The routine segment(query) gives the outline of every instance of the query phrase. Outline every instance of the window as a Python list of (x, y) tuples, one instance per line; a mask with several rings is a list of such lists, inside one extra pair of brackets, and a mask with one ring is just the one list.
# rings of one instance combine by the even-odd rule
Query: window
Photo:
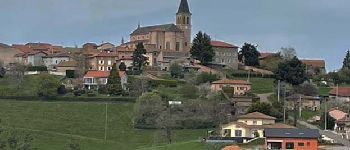
[(310, 142), (307, 142), (307, 146), (309, 147), (310, 146)]
[(191, 18), (187, 17), (187, 24), (190, 24), (190, 19)]
[(108, 72), (109, 71), (112, 70), (112, 67), (107, 67)]
[(221, 62), (224, 63), (224, 59), (222, 59)]
[(166, 42), (166, 49), (169, 50), (170, 48), (170, 42)]
[(257, 125), (257, 121), (253, 121), (253, 125)]
[(162, 48), (161, 44), (160, 46), (159, 46), (161, 50)]
[(104, 71), (104, 67), (102, 66), (100, 66), (99, 69), (99, 71)]
[(180, 47), (180, 43), (178, 42), (176, 42), (176, 51), (179, 51)]
[(300, 147), (304, 147), (304, 143), (298, 143), (299, 148)]
[(188, 43), (186, 41), (184, 45), (187, 46), (188, 46)]
[(109, 61), (108, 59), (108, 65), (111, 65), (112, 64), (110, 59)]
[(99, 64), (103, 65), (105, 63), (103, 62), (105, 61), (101, 60), (100, 59)]
[(294, 143), (288, 142), (286, 144), (286, 149), (294, 149)]
[(238, 137), (242, 137), (242, 130), (235, 130), (235, 136)]

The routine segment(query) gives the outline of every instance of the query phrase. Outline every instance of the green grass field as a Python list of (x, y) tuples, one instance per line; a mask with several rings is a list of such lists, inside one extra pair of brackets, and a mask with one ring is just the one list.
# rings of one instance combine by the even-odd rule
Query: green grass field
[[(133, 103), (120, 103), (108, 105), (108, 128), (107, 141), (104, 141), (105, 111), (105, 104), (93, 103), (80, 103), (58, 102), (31, 102), (0, 100), (0, 112), (1, 126), (23, 133), (29, 133), (34, 136), (34, 146), (40, 149), (47, 150), (56, 150), (67, 149), (70, 143), (79, 143), (82, 150), (113, 150), (118, 149), (123, 150), (142, 149), (146, 148), (151, 149), (159, 149), (161, 145), (165, 145), (165, 141), (161, 131), (157, 130), (144, 130), (134, 129), (132, 121), (133, 115)], [(173, 141), (178, 143), (200, 139), (206, 134), (205, 130), (175, 130)], [(197, 146), (202, 144), (196, 143), (192, 149)]]
[[(274, 89), (274, 83), (275, 79), (269, 78), (250, 78), (250, 82), (252, 83), (252, 92), (258, 94), (268, 93), (272, 93)], [(243, 80), (247, 80), (247, 78), (242, 78), (234, 77), (231, 79)]]

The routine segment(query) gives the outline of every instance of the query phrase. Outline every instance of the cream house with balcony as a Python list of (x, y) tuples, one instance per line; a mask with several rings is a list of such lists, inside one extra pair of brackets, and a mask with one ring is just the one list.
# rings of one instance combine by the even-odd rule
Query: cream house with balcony
[(248, 138), (263, 137), (263, 135), (264, 129), (271, 128), (281, 128), (279, 129), (288, 128), (295, 128), (284, 124), (275, 123), (276, 118), (271, 116), (269, 116), (259, 112), (254, 112), (244, 115), (238, 116), (237, 118), (238, 120), (222, 126), (222, 130), (221, 131), (222, 137), (239, 137)]
[(222, 89), (226, 88), (234, 90), (231, 92), (234, 93), (235, 96), (246, 95), (247, 92), (251, 90), (251, 83), (248, 82), (243, 80), (235, 80), (223, 79), (221, 80), (220, 80), (212, 82), (211, 86), (211, 90), (216, 92), (219, 91), (224, 90)]

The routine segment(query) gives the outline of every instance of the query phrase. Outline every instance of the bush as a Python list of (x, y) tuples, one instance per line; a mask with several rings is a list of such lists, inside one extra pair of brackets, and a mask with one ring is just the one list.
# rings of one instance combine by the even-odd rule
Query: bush
[(31, 66), (29, 67), (28, 67), (27, 71), (48, 71), (46, 66)]
[(67, 91), (64, 85), (62, 85), (57, 89), (57, 93), (60, 95), (63, 95), (67, 93)]
[(66, 77), (69, 78), (75, 78), (75, 70), (66, 70)]
[(197, 76), (197, 84), (206, 83), (208, 82), (211, 83), (214, 81), (218, 80), (219, 79), (215, 74), (211, 74), (204, 72)]
[(181, 127), (185, 129), (204, 129), (213, 128), (215, 127), (215, 123), (213, 121), (201, 119), (184, 119), (186, 120), (182, 120), (181, 123), (182, 126)]

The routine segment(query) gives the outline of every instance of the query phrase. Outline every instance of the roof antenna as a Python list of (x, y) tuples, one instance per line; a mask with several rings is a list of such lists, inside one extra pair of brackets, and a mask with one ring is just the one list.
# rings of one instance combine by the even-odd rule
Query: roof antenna
[(138, 24), (138, 28), (140, 28), (141, 27), (140, 22), (139, 20)]

